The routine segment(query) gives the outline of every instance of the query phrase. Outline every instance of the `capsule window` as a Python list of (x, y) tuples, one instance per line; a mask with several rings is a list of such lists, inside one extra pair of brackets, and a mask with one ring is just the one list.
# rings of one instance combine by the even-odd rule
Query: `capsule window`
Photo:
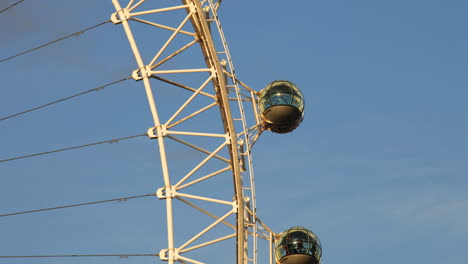
[(296, 95), (294, 95), (292, 101), (292, 105), (298, 108), (299, 110), (299, 111), (303, 112), (304, 106), (302, 98)]
[(290, 255), (299, 254), (303, 254), (307, 255), (312, 256), (317, 260), (315, 261), (320, 261), (321, 256), (322, 252), (320, 243), (317, 237), (310, 231), (304, 228), (300, 227), (295, 227), (282, 233), (279, 238), (276, 245), (275, 251), (275, 255), (278, 261), (284, 257)]
[(292, 82), (286, 81), (281, 80), (279, 81), (275, 81), (266, 86), (260, 93), (259, 98), (260, 98), (259, 102), (262, 112), (270, 107), (278, 105), (288, 105), (292, 106), (296, 108), (302, 113), (304, 109), (304, 101), (302, 93)]
[(260, 108), (262, 112), (272, 106), (272, 105), (270, 97), (262, 97), (260, 100)]
[(287, 253), (286, 248), (282, 245), (280, 245), (276, 250), (276, 257), (279, 259), (287, 255)]
[(272, 105), (291, 105), (292, 98), (291, 94), (280, 93), (276, 93), (272, 95), (271, 98)]

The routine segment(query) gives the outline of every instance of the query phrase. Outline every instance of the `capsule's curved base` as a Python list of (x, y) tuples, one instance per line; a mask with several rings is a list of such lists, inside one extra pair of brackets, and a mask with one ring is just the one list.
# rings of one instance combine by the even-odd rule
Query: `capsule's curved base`
[(287, 133), (292, 131), (299, 126), (302, 120), (302, 113), (296, 108), (292, 106), (286, 105), (277, 105), (269, 108), (264, 111), (263, 116), (265, 122), (265, 126), (270, 130), (277, 133)]
[(279, 262), (279, 263), (284, 264), (317, 264), (320, 262), (314, 257), (309, 255), (303, 254), (293, 254), (283, 257)]

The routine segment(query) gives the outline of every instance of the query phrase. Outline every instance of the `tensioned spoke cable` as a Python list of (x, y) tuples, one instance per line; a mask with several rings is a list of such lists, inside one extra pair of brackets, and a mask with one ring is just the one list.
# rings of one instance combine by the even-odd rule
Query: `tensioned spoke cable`
[(12, 216), (15, 215), (31, 213), (46, 211), (53, 210), (68, 208), (75, 207), (90, 205), (102, 203), (113, 202), (122, 202), (131, 199), (141, 198), (144, 197), (153, 196), (156, 194), (147, 194), (145, 195), (134, 196), (128, 197), (124, 197), (106, 200), (84, 203), (69, 205), (54, 207), (42, 209), (18, 212), (5, 214), (1, 214), (0, 217)]
[(0, 121), (1, 121), (14, 117), (28, 113), (54, 104), (68, 100), (94, 91), (99, 91), (109, 86), (122, 82), (126, 80), (131, 79), (131, 77), (128, 77), (123, 79), (106, 84), (83, 92), (66, 97), (46, 104), (36, 107), (17, 113), (0, 119)]
[(0, 11), (0, 14), (9, 9), (15, 6), (24, 1), (25, 0), (21, 0), (7, 7)]
[(7, 159), (1, 160), (0, 161), (1, 162), (6, 162), (21, 159), (38, 156), (48, 154), (64, 151), (75, 149), (92, 146), (107, 143), (113, 143), (124, 140), (143, 136), (147, 136), (146, 132), (145, 134), (142, 134), (131, 136), (121, 138), (113, 139), (105, 141), (93, 143), (77, 146), (66, 148), (55, 150), (44, 152), (33, 154), (22, 156)]
[(94, 255), (34, 255), (14, 256), (0, 256), (0, 258), (53, 258), (72, 257), (119, 257), (123, 258), (132, 257), (150, 257), (159, 256), (159, 254), (96, 254)]
[(110, 20), (103, 22), (74, 33), (58, 39), (52, 41), (39, 46), (33, 48), (22, 52), (20, 53), (1, 60), (0, 59), (0, 63), (14, 58), (25, 54), (33, 51), (50, 45), (58, 42), (64, 40), (73, 36), (77, 36), (87, 31), (95, 28), (105, 24), (111, 22)]

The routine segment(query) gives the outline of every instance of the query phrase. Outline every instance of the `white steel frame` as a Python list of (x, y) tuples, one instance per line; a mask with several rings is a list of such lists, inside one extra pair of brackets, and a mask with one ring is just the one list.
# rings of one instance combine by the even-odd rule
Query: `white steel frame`
[[(161, 260), (167, 261), (171, 264), (175, 262), (186, 263), (204, 263), (184, 256), (184, 253), (232, 238), (236, 239), (236, 264), (257, 263), (257, 237), (269, 240), (270, 263), (273, 263), (272, 246), (275, 235), (256, 215), (256, 199), (251, 148), (264, 129), (257, 108), (257, 92), (237, 79), (224, 35), (217, 14), (217, 10), (221, 1), (207, 0), (182, 0), (180, 5), (150, 10), (134, 11), (147, 0), (131, 0), (123, 8), (118, 0), (112, 0), (116, 12), (111, 15), (111, 21), (115, 24), (122, 24), (139, 68), (131, 74), (136, 81), (143, 81), (153, 120), (154, 126), (148, 129), (148, 136), (158, 141), (164, 185), (156, 191), (157, 197), (166, 201), (167, 233), (167, 248), (161, 250), (159, 255)], [(185, 242), (176, 245), (174, 232), (173, 205), (175, 199), (215, 219), (213, 223)], [(166, 147), (166, 140), (173, 140), (206, 154), (206, 158), (174, 184), (170, 177)], [(167, 121), (161, 122), (156, 105), (150, 79), (156, 79), (189, 91), (194, 92)], [(130, 21), (172, 31), (171, 35), (150, 61), (145, 63), (138, 47), (130, 26)], [(234, 190), (232, 202), (183, 192), (186, 188), (222, 174), (231, 170), (233, 180)], [(215, 107), (219, 108), (225, 133), (213, 133), (173, 130), (176, 126), (201, 114)], [(157, 68), (194, 45), (200, 46), (207, 68), (162, 70)], [(140, 18), (145, 15), (184, 10), (188, 13), (176, 28)], [(161, 75), (175, 73), (181, 74), (198, 73), (205, 73), (209, 76), (199, 87), (195, 88), (161, 77)], [(233, 229), (233, 233), (226, 234), (216, 239), (196, 245), (191, 245), (200, 237), (219, 224), (223, 224)], [(219, 138), (221, 142), (214, 151), (207, 150), (202, 146), (180, 139), (180, 135), (187, 136)], [(225, 167), (196, 179), (191, 179), (195, 172), (213, 158), (225, 162)], [(175, 37), (180, 34), (192, 36), (194, 40), (162, 59), (162, 55), (172, 43)], [(189, 199), (226, 205), (228, 210), (221, 218), (210, 212), (209, 208), (203, 208), (189, 201)], [(198, 96), (204, 96), (213, 100), (213, 102), (192, 112), (185, 117), (179, 118), (182, 112), (187, 110), (190, 103)], [(253, 110), (252, 121), (247, 120), (244, 107), (248, 103)], [(193, 32), (182, 29), (188, 25), (188, 20), (192, 24)], [(223, 157), (219, 152), (228, 149), (229, 157)], [(226, 219), (235, 214), (235, 223), (231, 223)], [(215, 47), (214, 36), (221, 43), (220, 47)], [(210, 25), (216, 24), (217, 31), (213, 34)], [(210, 83), (215, 90), (211, 92), (206, 90)], [(233, 117), (232, 106), (240, 116)]]

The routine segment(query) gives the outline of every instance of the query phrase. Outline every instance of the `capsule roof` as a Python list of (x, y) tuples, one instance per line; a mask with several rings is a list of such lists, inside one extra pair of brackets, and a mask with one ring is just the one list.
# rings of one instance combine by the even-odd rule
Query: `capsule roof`
[(317, 236), (311, 231), (302, 227), (298, 226), (291, 228), (280, 234), (275, 245), (275, 256), (278, 263), (285, 264), (319, 264), (321, 258), (322, 250), (320, 242)]

